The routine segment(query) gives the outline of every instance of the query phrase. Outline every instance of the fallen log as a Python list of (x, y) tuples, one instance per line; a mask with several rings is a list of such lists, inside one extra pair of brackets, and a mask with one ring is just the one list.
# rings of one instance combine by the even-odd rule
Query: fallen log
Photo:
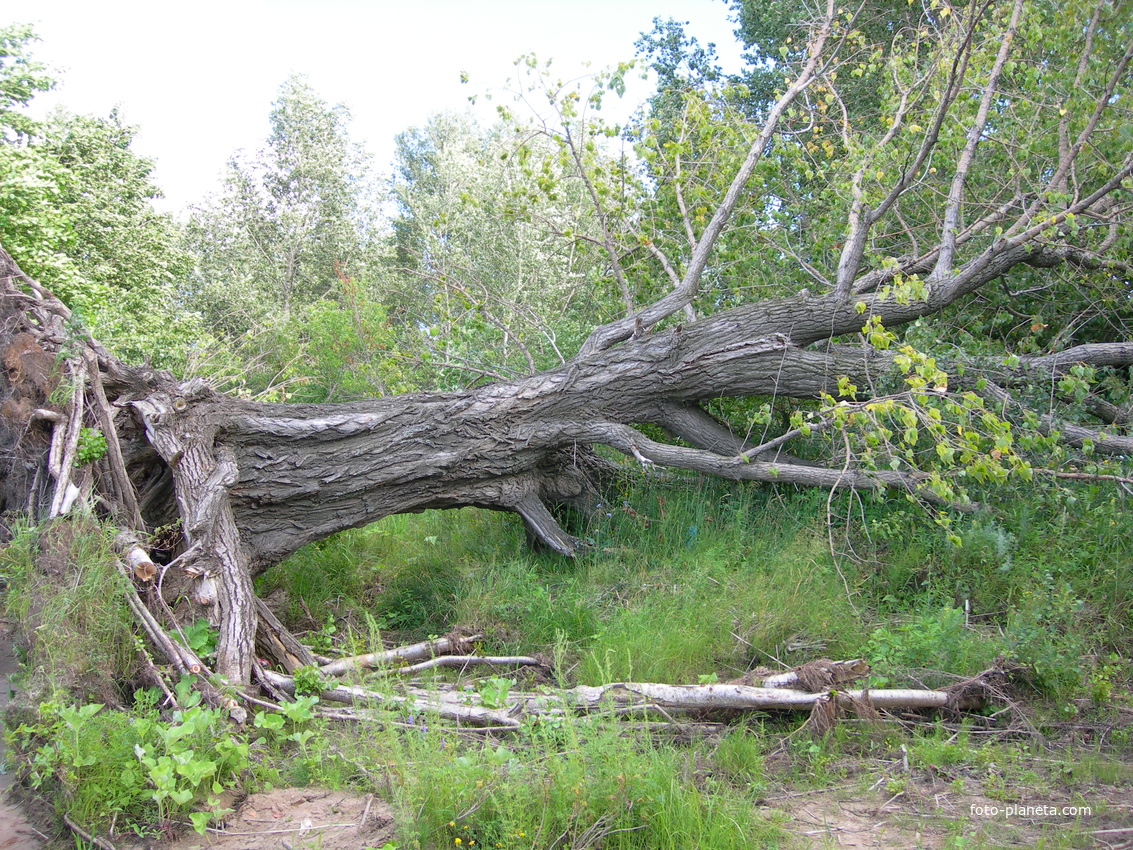
[[(496, 710), (477, 704), (478, 695), (462, 692), (457, 699), (443, 691), (431, 692), (411, 690), (409, 695), (388, 695), (354, 686), (340, 685), (321, 691), (321, 699), (348, 704), (373, 703), (406, 709), (425, 714), (435, 714), (444, 719), (475, 726), (492, 726), (512, 729), (519, 728), (520, 722), (504, 711)], [(274, 687), (291, 696), (295, 694), (294, 678), (264, 669), (262, 676)]]
[[(612, 710), (620, 715), (640, 711), (688, 713), (720, 709), (777, 711), (809, 710), (833, 695), (879, 708), (944, 708), (949, 702), (948, 692), (912, 689), (842, 689), (831, 686), (861, 679), (871, 671), (863, 659), (840, 661), (818, 659), (786, 672), (761, 677), (758, 686), (735, 682), (698, 685), (677, 685), (654, 683), (616, 683), (599, 686), (584, 686), (549, 694), (515, 692), (508, 695), (506, 711), (482, 706), (480, 694), (468, 690), (407, 688), (407, 696), (392, 697), (363, 687), (342, 685), (324, 690), (323, 699), (344, 703), (408, 704), (460, 722), (518, 727), (517, 715), (531, 717)], [(462, 639), (451, 636), (378, 652), (341, 659), (318, 668), (323, 675), (338, 676), (361, 669), (377, 668), (376, 677), (395, 673), (411, 673), (442, 666), (463, 667), (474, 665), (538, 665), (544, 663), (533, 657), (487, 657), (449, 654), (466, 647), (479, 636)], [(292, 678), (265, 670), (265, 675), (275, 688), (288, 693), (295, 692)], [(424, 657), (416, 664), (403, 664)]]
[[(673, 713), (699, 713), (718, 709), (777, 711), (809, 710), (819, 703), (837, 696), (877, 708), (943, 708), (949, 703), (948, 693), (941, 691), (906, 689), (858, 689), (812, 693), (786, 688), (769, 688), (724, 684), (696, 685), (673, 685), (654, 683), (615, 683), (602, 686), (579, 686), (565, 691), (541, 694), (526, 692), (509, 693), (502, 707), (485, 706), (480, 694), (472, 690), (406, 688), (404, 694), (390, 695), (358, 686), (340, 685), (326, 689), (320, 694), (323, 700), (351, 704), (379, 704), (436, 714), (442, 718), (477, 726), (489, 725), (516, 729), (521, 726), (521, 717), (534, 718), (606, 711), (622, 714), (656, 712), (668, 717)], [(294, 695), (296, 685), (291, 677), (270, 671), (263, 671), (264, 677), (277, 689)]]
[[(812, 708), (815, 702), (829, 695), (832, 690), (813, 693), (781, 687), (774, 688), (724, 684), (692, 685), (672, 685), (652, 683), (617, 683), (601, 686), (579, 686), (564, 693), (577, 709), (598, 710), (604, 705), (633, 706), (659, 706), (669, 711), (700, 711), (717, 709), (766, 710), (804, 710)], [(906, 689), (852, 689), (839, 692), (853, 700), (869, 700), (877, 708), (938, 708), (947, 705), (948, 695), (941, 691)]]
[(321, 666), (318, 671), (325, 676), (342, 676), (351, 671), (401, 663), (408, 664), (440, 656), (450, 655), (469, 645), (480, 637), (478, 634), (464, 638), (449, 636), (383, 651), (339, 659)]

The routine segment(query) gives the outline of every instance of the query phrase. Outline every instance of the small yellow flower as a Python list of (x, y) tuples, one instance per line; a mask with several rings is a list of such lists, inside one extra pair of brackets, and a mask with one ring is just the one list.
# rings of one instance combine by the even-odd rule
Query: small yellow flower
[(451, 827), (455, 827), (455, 823), (454, 821), (450, 821), (448, 825)]
[(456, 845), (460, 845), (463, 843), (461, 838), (458, 837), (454, 839), (454, 844)]

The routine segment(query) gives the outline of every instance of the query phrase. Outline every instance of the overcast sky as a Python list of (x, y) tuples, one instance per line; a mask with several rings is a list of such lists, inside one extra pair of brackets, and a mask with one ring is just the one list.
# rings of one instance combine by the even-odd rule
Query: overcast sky
[[(650, 30), (654, 16), (689, 21), (688, 31), (703, 42), (716, 42), (727, 71), (737, 69), (739, 52), (725, 0), (377, 0), (198, 0), (192, 4), (133, 0), (39, 0), (14, 18), (5, 12), (0, 24), (31, 22), (41, 39), (33, 53), (62, 77), (57, 91), (37, 97), (37, 113), (59, 104), (75, 112), (105, 115), (117, 105), (128, 122), (141, 127), (134, 149), (158, 161), (155, 178), (167, 197), (164, 207), (175, 212), (216, 190), (225, 164), (236, 149), (256, 150), (268, 134), (267, 115), (282, 83), (292, 72), (305, 74), (316, 91), (330, 103), (345, 103), (354, 115), (351, 137), (365, 144), (383, 171), (392, 154), (394, 136), (408, 127), (421, 125), (431, 112), (465, 109), (469, 95), (500, 88), (514, 71), (513, 60), (527, 52), (551, 59), (564, 76), (576, 76), (585, 61), (598, 69), (632, 57), (639, 32)], [(636, 103), (648, 93), (643, 83), (626, 96)], [(466, 86), (459, 81), (462, 71), (471, 79)]]

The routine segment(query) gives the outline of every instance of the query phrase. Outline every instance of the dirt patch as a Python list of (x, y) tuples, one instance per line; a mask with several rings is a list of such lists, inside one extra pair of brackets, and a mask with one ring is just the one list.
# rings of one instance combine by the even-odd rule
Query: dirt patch
[(804, 846), (828, 848), (915, 848), (919, 850), (937, 850), (946, 846), (951, 836), (945, 828), (946, 821), (960, 816), (958, 811), (948, 811), (949, 806), (929, 806), (929, 812), (923, 811), (919, 800), (906, 799), (906, 794), (881, 796), (871, 793), (862, 795), (849, 791), (831, 791), (788, 801), (780, 807), (790, 815), (788, 831), (801, 838)]
[(278, 789), (249, 796), (229, 818), (222, 830), (212, 831), (205, 837), (192, 833), (171, 842), (149, 843), (146, 847), (164, 850), (309, 850), (362, 850), (366, 848), (379, 848), (394, 836), (394, 818), (388, 805), (372, 796), (359, 796), (341, 792), (307, 788), (303, 789)]
[[(858, 785), (768, 799), (769, 807), (786, 815), (785, 829), (800, 839), (801, 846), (819, 848), (914, 848), (918, 850), (938, 850), (955, 845), (958, 839), (997, 846), (1031, 847), (1055, 834), (1080, 836), (1091, 847), (1096, 843), (1092, 836), (1120, 827), (1123, 840), (1129, 838), (1129, 814), (1133, 809), (1133, 792), (1123, 787), (1097, 785), (1081, 796), (1058, 788), (1040, 794), (1021, 787), (1015, 803), (984, 795), (977, 782), (971, 782), (972, 791), (958, 792), (930, 775), (907, 777), (898, 793), (880, 786), (863, 793)], [(1042, 815), (1012, 814), (1007, 806), (1043, 806)], [(1052, 812), (1063, 807), (1082, 809), (1086, 805), (1090, 808), (1075, 815)]]

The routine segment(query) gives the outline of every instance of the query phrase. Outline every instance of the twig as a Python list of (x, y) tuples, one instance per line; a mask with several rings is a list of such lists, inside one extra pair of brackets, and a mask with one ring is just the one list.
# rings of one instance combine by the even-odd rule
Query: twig
[(416, 661), (454, 652), (463, 644), (471, 643), (479, 639), (480, 635), (474, 635), (458, 639), (445, 637), (432, 641), (428, 641), (380, 652), (339, 659), (320, 668), (320, 673), (324, 675), (340, 676), (354, 669), (375, 667), (387, 663)]
[(792, 793), (773, 797), (765, 797), (764, 800), (770, 802), (833, 792), (857, 787), (857, 783), (852, 783), (845, 785)]
[(368, 795), (366, 804), (362, 816), (358, 825), (358, 831), (361, 832), (367, 820), (370, 809), (374, 798), (374, 794)]
[(108, 840), (93, 835), (84, 830), (73, 821), (68, 814), (64, 814), (63, 817), (64, 822), (68, 828), (82, 839), (87, 842), (105, 850), (116, 850), (115, 846)]
[(543, 662), (537, 658), (524, 656), (440, 656), (421, 662), (407, 666), (376, 671), (374, 675), (382, 676), (394, 674), (403, 675), (414, 673), (437, 667), (457, 667), (462, 668), (475, 665), (502, 666), (543, 666)]
[(1125, 484), (1133, 484), (1133, 478), (1107, 474), (1072, 472), (1067, 472), (1035, 467), (1032, 472), (1048, 475), (1061, 479), (1073, 480), (1096, 481), (1110, 481)]

